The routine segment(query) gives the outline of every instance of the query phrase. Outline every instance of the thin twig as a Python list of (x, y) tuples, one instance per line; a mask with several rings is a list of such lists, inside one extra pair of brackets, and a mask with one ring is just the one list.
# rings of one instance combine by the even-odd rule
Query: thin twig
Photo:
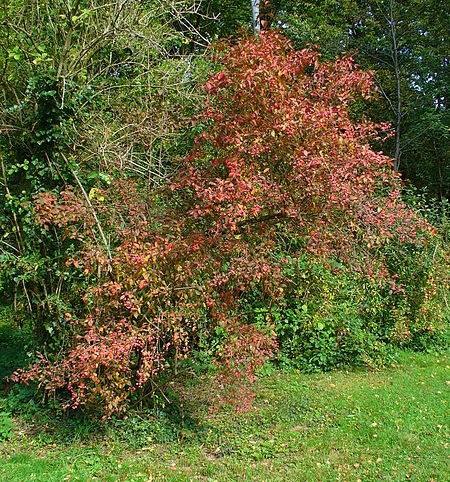
[(90, 200), (89, 196), (83, 186), (78, 176), (74, 170), (70, 167), (69, 162), (66, 156), (62, 152), (60, 153), (67, 165), (70, 171), (74, 177), (83, 194), (84, 197), (93, 215), (96, 224), (105, 247), (107, 252), (108, 258), (111, 263), (113, 260), (109, 244), (107, 240), (96, 213), (96, 211)]

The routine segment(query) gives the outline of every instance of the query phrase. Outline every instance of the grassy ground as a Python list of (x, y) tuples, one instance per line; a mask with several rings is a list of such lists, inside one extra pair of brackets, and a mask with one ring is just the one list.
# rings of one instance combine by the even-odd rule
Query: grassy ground
[[(147, 418), (136, 415), (123, 422), (112, 422), (102, 429), (84, 420), (77, 419), (53, 420), (41, 409), (29, 403), (27, 410), (14, 414), (12, 408), (23, 393), (0, 398), (0, 480), (11, 482), (32, 480), (46, 482), (77, 481), (240, 481), (362, 481), (392, 481), (443, 482), (450, 481), (450, 351), (439, 355), (402, 353), (396, 366), (377, 372), (334, 372), (330, 374), (310, 375), (277, 372), (261, 378), (257, 383), (257, 395), (254, 412), (239, 414), (232, 410), (223, 409), (211, 416), (202, 400), (203, 392), (193, 386), (185, 398), (192, 401), (183, 418), (178, 415), (178, 425), (171, 423), (168, 414)], [(13, 349), (14, 340), (5, 340), (5, 334), (0, 331), (0, 353)], [(0, 354), (0, 364), (8, 358)]]

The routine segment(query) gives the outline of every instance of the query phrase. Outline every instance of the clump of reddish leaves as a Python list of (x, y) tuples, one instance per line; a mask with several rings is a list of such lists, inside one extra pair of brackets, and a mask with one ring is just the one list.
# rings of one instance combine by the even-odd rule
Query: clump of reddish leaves
[[(386, 157), (370, 149), (369, 141), (387, 133), (387, 126), (376, 126), (363, 120), (352, 121), (350, 110), (353, 103), (374, 93), (370, 73), (359, 70), (350, 57), (332, 63), (322, 63), (314, 50), (295, 51), (281, 34), (268, 33), (217, 50), (222, 69), (204, 85), (208, 98), (204, 111), (194, 122), (202, 131), (178, 176), (165, 194), (166, 207), (153, 208), (151, 199), (130, 181), (120, 181), (101, 193), (103, 200), (91, 200), (115, 242), (113, 261), (101, 256), (93, 239), (85, 239), (78, 258), (67, 261), (90, 277), (98, 272), (97, 281), (84, 292), (85, 314), (69, 315), (72, 337), (60, 356), (43, 357), (27, 371), (15, 374), (14, 380), (35, 381), (46, 391), (67, 390), (67, 407), (85, 406), (102, 410), (105, 416), (120, 412), (158, 386), (158, 378), (163, 371), (177, 372), (179, 364), (211, 339), (218, 327), (222, 337), (211, 348), (223, 384), (244, 376), (253, 381), (255, 370), (273, 355), (278, 345), (269, 319), (266, 326), (256, 325), (244, 315), (241, 300), (251, 293), (267, 305), (282, 302), (289, 281), (283, 273), (284, 257), (292, 240), (303, 240), (303, 247), (318, 256), (331, 255), (350, 261), (357, 245), (376, 246), (391, 241), (421, 243), (421, 233), (430, 232), (429, 227), (404, 206), (399, 196), (400, 182)], [(80, 218), (73, 219), (73, 191), (57, 204), (54, 197), (44, 194), (36, 202), (37, 218), (42, 224), (63, 226), (67, 236), (76, 237), (73, 226), (79, 226)], [(89, 208), (78, 210), (89, 219)], [(290, 250), (290, 257), (302, 254), (298, 251)], [(91, 220), (88, 225), (94, 232), (96, 224)]]
[(209, 233), (220, 237), (221, 233), (252, 233), (263, 227), (266, 240), (279, 229), (280, 223), (287, 224), (295, 235), (307, 236), (311, 251), (331, 249), (342, 251), (354, 241), (348, 234), (358, 232), (369, 242), (379, 243), (390, 237), (402, 236), (405, 241), (415, 239), (418, 229), (428, 229), (399, 200), (400, 178), (391, 170), (389, 159), (371, 149), (368, 143), (387, 130), (388, 126), (352, 120), (349, 109), (355, 101), (375, 94), (370, 72), (360, 71), (349, 56), (332, 64), (319, 62), (319, 53), (313, 50), (294, 51), (289, 42), (281, 34), (267, 33), (258, 38), (244, 41), (218, 56), (225, 67), (207, 83), (205, 88), (210, 94), (210, 100), (200, 120), (205, 128), (188, 160), (191, 164), (177, 186), (188, 187), (195, 195), (195, 204), (188, 213), (209, 223)]

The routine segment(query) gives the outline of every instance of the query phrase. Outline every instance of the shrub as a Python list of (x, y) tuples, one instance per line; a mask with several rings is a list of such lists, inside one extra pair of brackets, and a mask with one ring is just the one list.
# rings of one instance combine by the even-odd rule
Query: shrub
[[(281, 34), (267, 32), (258, 37), (217, 48), (217, 58), (222, 68), (204, 87), (210, 97), (202, 114), (194, 120), (197, 139), (180, 172), (167, 188), (149, 193), (132, 180), (120, 180), (104, 190), (98, 189), (90, 201), (116, 245), (110, 258), (98, 250), (90, 237), (81, 237), (82, 249), (66, 260), (89, 279), (98, 279), (79, 295), (85, 307), (78, 313), (67, 313), (61, 333), (66, 334), (63, 349), (41, 355), (37, 364), (13, 376), (17, 381), (37, 381), (44, 391), (66, 393), (65, 408), (87, 407), (108, 417), (146, 399), (154, 391), (164, 391), (164, 380), (183, 372), (186, 360), (203, 350), (216, 362), (218, 385), (245, 377), (253, 381), (255, 370), (276, 352), (278, 340), (284, 356), (297, 359), (300, 366), (326, 368), (354, 360), (374, 363), (388, 340), (409, 338), (406, 317), (415, 316), (419, 333), (427, 322), (419, 320), (427, 298), (434, 299), (431, 263), (419, 261), (405, 268), (401, 262), (402, 252), (421, 254), (435, 237), (434, 229), (401, 201), (401, 183), (386, 157), (370, 150), (369, 141), (386, 133), (387, 127), (350, 119), (351, 103), (374, 92), (370, 74), (359, 70), (350, 57), (331, 63), (320, 62), (318, 53), (312, 50), (295, 51)], [(47, 213), (41, 196), (35, 206), (43, 227), (63, 229), (65, 237), (78, 239), (82, 222), (92, 227), (96, 221), (87, 206), (74, 211), (72, 199), (62, 197)], [(415, 276), (414, 286), (406, 286), (409, 276)]]
[(285, 365), (294, 366), (305, 371), (326, 370), (341, 366), (356, 365), (380, 366), (391, 360), (397, 347), (430, 348), (444, 342), (448, 326), (449, 313), (445, 301), (445, 294), (438, 290), (445, 290), (448, 262), (441, 264), (443, 252), (437, 245), (410, 246), (390, 244), (372, 254), (370, 269), (358, 270), (353, 266), (330, 260), (315, 259), (311, 256), (291, 259), (287, 269), (295, 287), (285, 298), (282, 305), (272, 308), (271, 316), (274, 322), (280, 345), (279, 360)]

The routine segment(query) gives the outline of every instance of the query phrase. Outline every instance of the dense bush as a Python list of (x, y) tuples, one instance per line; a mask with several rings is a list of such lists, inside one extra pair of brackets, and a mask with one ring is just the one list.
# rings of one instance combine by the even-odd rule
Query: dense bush
[[(218, 46), (216, 54), (222, 68), (204, 86), (209, 98), (203, 113), (193, 121), (197, 139), (179, 174), (166, 188), (148, 190), (132, 179), (118, 180), (105, 189), (95, 188), (88, 200), (70, 190), (41, 194), (35, 198), (35, 221), (42, 231), (55, 230), (62, 240), (80, 243), (79, 251), (65, 253), (65, 264), (87, 280), (87, 287), (74, 294), (78, 310), (66, 311), (57, 324), (58, 340), (26, 371), (16, 373), (12, 379), (25, 382), (36, 381), (43, 390), (65, 396), (65, 408), (86, 407), (107, 417), (164, 390), (164, 382), (199, 358), (213, 361), (219, 384), (254, 378), (255, 371), (281, 347), (281, 357), (307, 369), (326, 368), (351, 362), (379, 363), (389, 344), (417, 343), (413, 340), (440, 331), (444, 322), (439, 313), (436, 230), (402, 202), (400, 178), (390, 169), (388, 158), (371, 150), (368, 141), (385, 133), (385, 126), (375, 126), (363, 119), (352, 121), (351, 105), (361, 97), (370, 97), (374, 90), (369, 73), (361, 72), (349, 57), (330, 63), (320, 62), (318, 53), (311, 50), (296, 52), (281, 34), (269, 33), (231, 45)], [(95, 238), (99, 221), (115, 247), (111, 254), (102, 252)]]
[(378, 249), (371, 257), (373, 263), (370, 270), (361, 271), (354, 266), (331, 260), (315, 259), (310, 256), (290, 260), (287, 271), (295, 287), (283, 303), (273, 308), (271, 313), (280, 344), (280, 360), (284, 365), (295, 366), (305, 371), (326, 370), (339, 366), (362, 364), (372, 367), (383, 365), (394, 357), (396, 348), (426, 349), (444, 344), (448, 331), (448, 309), (445, 303), (445, 298), (448, 287), (448, 262), (441, 247), (436, 244), (419, 247), (394, 244)]

